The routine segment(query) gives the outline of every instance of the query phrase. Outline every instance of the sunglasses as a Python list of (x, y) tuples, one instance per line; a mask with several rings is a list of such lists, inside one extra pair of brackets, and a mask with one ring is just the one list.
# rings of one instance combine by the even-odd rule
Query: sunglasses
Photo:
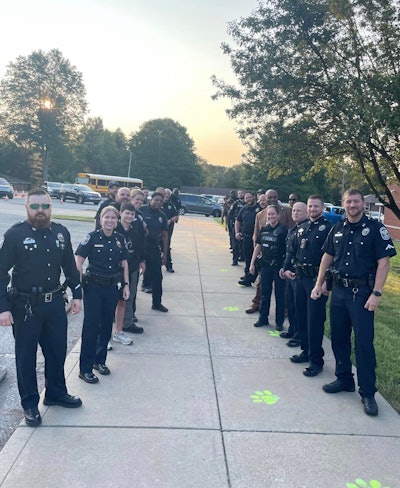
[(41, 209), (46, 210), (50, 208), (51, 206), (51, 204), (49, 203), (37, 204), (39, 203), (30, 203), (32, 204), (28, 204), (28, 207), (33, 210), (37, 210)]

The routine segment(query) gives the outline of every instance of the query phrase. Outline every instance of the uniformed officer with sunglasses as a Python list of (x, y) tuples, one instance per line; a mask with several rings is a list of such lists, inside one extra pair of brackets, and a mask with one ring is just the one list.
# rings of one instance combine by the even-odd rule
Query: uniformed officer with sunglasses
[[(37, 384), (36, 367), (37, 346), (40, 344), (45, 360), (45, 370), (46, 390), (44, 400), (44, 405), (58, 405), (69, 408), (81, 407), (81, 399), (68, 394), (65, 382), (64, 367), (67, 345), (67, 321), (64, 298), (64, 287), (60, 285), (60, 273), (64, 272), (66, 283), (72, 291), (71, 313), (80, 313), (82, 293), (79, 273), (76, 267), (68, 230), (62, 225), (51, 221), (51, 198), (44, 189), (36, 188), (28, 192), (26, 202), (27, 219), (11, 227), (5, 234), (0, 246), (0, 326), (12, 326), (15, 341), (16, 366), (19, 391), (27, 425), (35, 427), (41, 424), (41, 418), (38, 408), (39, 396)], [(8, 272), (12, 268), (11, 287), (7, 293), (10, 277)]]

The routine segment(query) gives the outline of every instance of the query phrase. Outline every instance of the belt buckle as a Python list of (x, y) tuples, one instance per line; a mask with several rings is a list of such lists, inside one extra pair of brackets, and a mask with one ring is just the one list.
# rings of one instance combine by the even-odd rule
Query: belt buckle
[(348, 287), (350, 286), (349, 281), (347, 278), (342, 278), (343, 285), (344, 287)]
[(49, 292), (51, 293), (45, 293), (44, 296), (44, 301), (45, 303), (49, 303), (53, 301), (52, 300), (53, 293)]

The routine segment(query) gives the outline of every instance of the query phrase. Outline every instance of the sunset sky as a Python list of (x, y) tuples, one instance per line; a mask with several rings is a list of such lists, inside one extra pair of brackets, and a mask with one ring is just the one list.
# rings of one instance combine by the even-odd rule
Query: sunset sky
[(215, 91), (209, 78), (214, 74), (226, 81), (234, 81), (228, 58), (222, 54), (220, 43), (229, 39), (226, 32), (227, 22), (250, 14), (257, 5), (257, 0), (135, 0), (17, 0), (4, 3), (1, 8), (2, 26), (0, 33), (0, 78), (4, 75), (7, 64), (21, 55), (25, 56), (38, 49), (48, 51), (56, 47), (83, 75), (91, 115), (103, 118), (105, 128), (112, 130), (120, 128), (128, 135), (149, 119), (169, 117), (186, 127), (196, 146), (197, 154), (213, 164), (230, 165), (237, 163), (244, 148), (235, 133), (235, 124), (226, 117), (225, 110), (229, 105), (228, 101), (212, 101), (211, 96)]

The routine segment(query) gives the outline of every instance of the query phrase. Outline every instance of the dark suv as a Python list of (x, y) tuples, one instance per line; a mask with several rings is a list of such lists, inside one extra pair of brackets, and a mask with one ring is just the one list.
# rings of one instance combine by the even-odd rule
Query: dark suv
[(0, 178), (0, 198), (2, 197), (6, 197), (6, 196), (10, 199), (12, 199), (14, 195), (14, 190), (12, 186), (6, 179), (2, 178)]
[(207, 217), (211, 215), (214, 217), (220, 217), (222, 214), (222, 206), (218, 204), (203, 196), (194, 194), (183, 193), (179, 193), (179, 197), (181, 201), (181, 206), (179, 210), (179, 214), (183, 215), (186, 213), (192, 213), (203, 214)]
[(86, 202), (91, 202), (95, 205), (99, 204), (101, 200), (101, 196), (100, 193), (94, 191), (89, 187), (85, 185), (79, 184), (62, 184), (59, 191), (60, 195), (60, 200), (65, 201), (66, 199), (70, 199), (74, 200), (78, 203), (82, 204)]
[(49, 193), (50, 197), (55, 198), (60, 198), (60, 191), (61, 183), (57, 182), (53, 182), (47, 181), (48, 182), (44, 182), (43, 187)]

